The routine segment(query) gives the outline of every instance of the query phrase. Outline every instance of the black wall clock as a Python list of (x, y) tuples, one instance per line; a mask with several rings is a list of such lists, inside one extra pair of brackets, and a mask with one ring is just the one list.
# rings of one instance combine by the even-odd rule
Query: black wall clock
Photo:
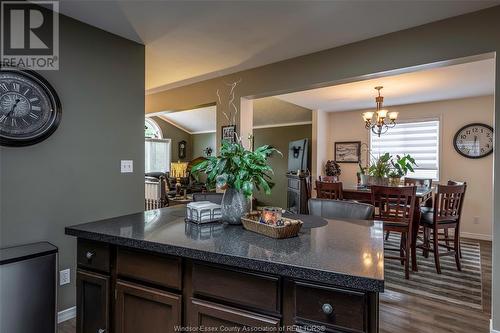
[(15, 69), (2, 69), (0, 72), (0, 144), (4, 146), (26, 146), (35, 144), (48, 138), (57, 128), (61, 119), (61, 104), (56, 92), (48, 82), (42, 77), (35, 72)]
[(467, 125), (458, 130), (454, 137), (454, 148), (459, 154), (465, 157), (475, 159), (485, 157), (493, 152), (493, 142), (494, 138), (493, 133), (493, 128), (489, 125), (478, 123), (474, 123)]
[(183, 140), (178, 143), (178, 155), (179, 159), (183, 159), (186, 158), (186, 148), (187, 142), (184, 140)]

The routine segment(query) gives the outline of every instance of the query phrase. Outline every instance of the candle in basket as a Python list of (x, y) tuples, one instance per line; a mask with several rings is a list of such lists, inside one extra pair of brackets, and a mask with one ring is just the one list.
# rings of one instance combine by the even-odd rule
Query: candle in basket
[(266, 224), (277, 225), (280, 220), (281, 220), (282, 216), (282, 208), (276, 207), (264, 207), (261, 213), (261, 217), (260, 222)]

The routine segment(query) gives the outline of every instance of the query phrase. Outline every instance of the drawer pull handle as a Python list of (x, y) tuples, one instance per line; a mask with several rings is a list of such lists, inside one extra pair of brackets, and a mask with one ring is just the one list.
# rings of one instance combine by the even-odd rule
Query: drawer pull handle
[[(86, 255), (87, 260), (91, 260), (94, 257), (95, 253), (96, 252), (88, 251), (87, 250)], [(100, 333), (104, 333), (104, 331), (102, 332), (97, 332)]]
[(332, 314), (334, 310), (332, 305), (331, 305), (327, 303), (326, 303), (322, 305), (322, 309), (323, 313), (328, 315)]
[(97, 333), (105, 333), (106, 331), (106, 329), (99, 328), (101, 329), (98, 329)]

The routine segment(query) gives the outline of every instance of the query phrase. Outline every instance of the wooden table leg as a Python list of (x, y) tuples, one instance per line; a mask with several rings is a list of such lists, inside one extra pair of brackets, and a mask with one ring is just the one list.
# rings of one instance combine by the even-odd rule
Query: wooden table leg
[(412, 267), (412, 271), (418, 272), (417, 259), (417, 249), (416, 247), (418, 234), (420, 225), (419, 224), (420, 219), (421, 215), (420, 208), (420, 200), (416, 200), (414, 212), (412, 232), (411, 239), (411, 255)]

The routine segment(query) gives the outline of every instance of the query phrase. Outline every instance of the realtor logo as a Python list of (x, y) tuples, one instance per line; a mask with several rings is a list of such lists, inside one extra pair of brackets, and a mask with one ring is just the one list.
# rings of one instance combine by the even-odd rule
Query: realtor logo
[(1, 60), (0, 67), (16, 67), (25, 69), (42, 70), (59, 70), (59, 1), (1, 1)]

